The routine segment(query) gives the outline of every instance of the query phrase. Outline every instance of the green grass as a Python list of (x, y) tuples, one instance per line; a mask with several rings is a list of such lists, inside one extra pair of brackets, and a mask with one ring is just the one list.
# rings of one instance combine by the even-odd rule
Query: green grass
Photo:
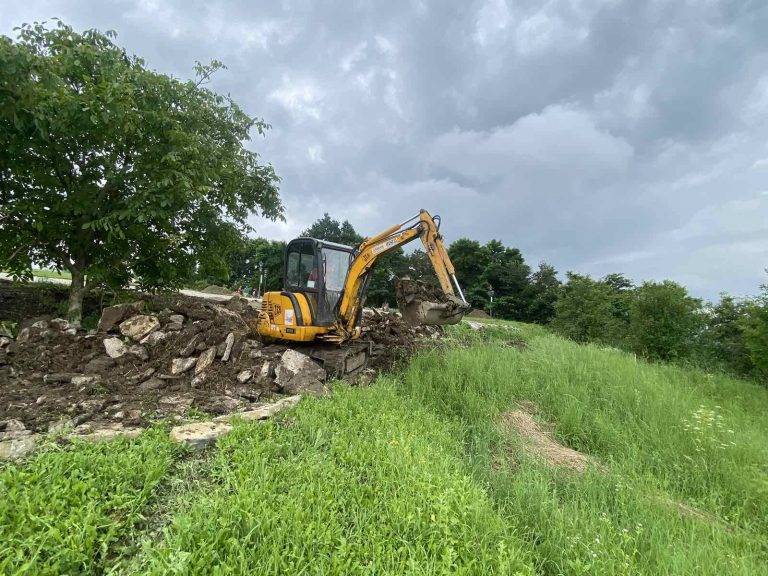
[[(768, 558), (768, 390), (752, 383), (679, 367), (648, 364), (617, 350), (572, 344), (538, 327), (491, 321), (487, 330), (475, 333), (462, 325), (451, 330), (452, 346), (416, 357), (400, 375), (382, 378), (366, 389), (337, 386), (331, 399), (304, 399), (297, 409), (268, 423), (243, 423), (204, 458), (179, 462), (165, 440), (155, 435), (115, 446), (51, 450), (24, 464), (0, 471), (0, 488), (12, 495), (0, 514), (0, 566), (7, 574), (23, 573), (22, 563), (34, 557), (37, 564), (26, 573), (141, 574), (514, 574), (764, 574)], [(582, 475), (552, 468), (523, 449), (524, 441), (498, 424), (499, 415), (522, 401), (535, 403), (537, 417), (562, 443), (591, 455), (601, 464)]]
[(18, 575), (100, 574), (112, 549), (136, 524), (155, 487), (165, 475), (177, 451), (162, 431), (151, 431), (136, 441), (124, 440), (101, 444), (77, 444), (70, 449), (49, 445), (24, 464), (6, 464), (0, 468), (0, 573)]
[(64, 270), (59, 272), (59, 271), (47, 269), (32, 269), (33, 276), (38, 277), (44, 278), (63, 279), (71, 279), (71, 275), (68, 271)]

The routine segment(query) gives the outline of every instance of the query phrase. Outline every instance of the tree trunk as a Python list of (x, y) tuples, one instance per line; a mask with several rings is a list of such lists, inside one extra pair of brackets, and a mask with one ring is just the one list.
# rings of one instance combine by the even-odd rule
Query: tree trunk
[(85, 290), (84, 274), (82, 269), (72, 267), (70, 271), (71, 275), (71, 279), (68, 310), (68, 320), (72, 326), (80, 327), (82, 318), (82, 309)]

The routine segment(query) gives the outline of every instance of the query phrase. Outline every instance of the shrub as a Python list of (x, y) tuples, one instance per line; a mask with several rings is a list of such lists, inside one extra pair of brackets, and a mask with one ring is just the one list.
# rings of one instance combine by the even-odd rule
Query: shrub
[(661, 283), (653, 282), (646, 282), (634, 291), (629, 313), (629, 344), (633, 351), (650, 359), (667, 361), (685, 358), (689, 355), (696, 333), (702, 322), (701, 301), (689, 296), (685, 288), (674, 282), (667, 280)]
[(758, 377), (768, 378), (768, 285), (763, 287), (764, 292), (762, 297), (748, 306), (745, 316), (742, 320), (742, 325), (744, 332), (744, 343)]
[(754, 367), (745, 341), (744, 326), (751, 304), (750, 302), (740, 302), (726, 294), (722, 294), (719, 303), (706, 306), (706, 320), (697, 340), (695, 353), (697, 362), (705, 367), (718, 367), (739, 375), (747, 375), (751, 373)]
[(617, 290), (605, 282), (595, 280), (590, 277), (568, 272), (567, 280), (555, 305), (555, 316), (551, 326), (559, 333), (578, 342), (599, 342), (617, 345), (623, 340), (624, 328), (622, 320), (616, 313), (621, 307), (618, 302), (626, 298), (626, 293)]

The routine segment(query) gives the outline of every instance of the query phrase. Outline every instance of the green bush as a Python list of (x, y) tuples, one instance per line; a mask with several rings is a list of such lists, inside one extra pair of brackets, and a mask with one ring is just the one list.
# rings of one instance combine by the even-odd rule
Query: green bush
[(747, 301), (741, 302), (726, 294), (722, 294), (720, 301), (716, 304), (706, 305), (706, 318), (702, 329), (697, 339), (694, 352), (695, 362), (705, 368), (719, 368), (738, 375), (749, 375), (753, 370), (754, 366), (745, 342), (744, 323), (748, 316), (751, 303)]
[(626, 330), (626, 321), (623, 317), (626, 306), (627, 292), (623, 290), (618, 290), (607, 282), (595, 280), (589, 277), (569, 272), (567, 275), (568, 279), (555, 306), (555, 317), (551, 324), (555, 331), (577, 342), (598, 342), (618, 346), (623, 341)]
[(633, 351), (649, 359), (666, 361), (686, 358), (690, 353), (696, 334), (702, 323), (701, 300), (690, 297), (684, 287), (674, 282), (667, 280), (660, 283), (654, 282), (646, 282), (634, 291), (629, 311), (629, 328), (628, 341)]
[(742, 321), (742, 325), (744, 332), (744, 343), (758, 377), (768, 378), (768, 285), (765, 285), (763, 296), (748, 306), (746, 314)]

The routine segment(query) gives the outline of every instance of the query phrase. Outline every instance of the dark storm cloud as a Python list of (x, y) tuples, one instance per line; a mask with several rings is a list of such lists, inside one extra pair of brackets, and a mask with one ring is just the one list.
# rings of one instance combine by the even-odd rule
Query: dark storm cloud
[(58, 16), (75, 26), (118, 30), (120, 42), (160, 71), (189, 77), (195, 60), (222, 59), (229, 67), (214, 80), (214, 89), (232, 94), (250, 113), (264, 117), (274, 128), (251, 145), (280, 172), (288, 219), (284, 224), (253, 220), (261, 234), (289, 238), (325, 211), (350, 220), (363, 233), (373, 233), (424, 207), (442, 214), (449, 239), (465, 235), (485, 241), (494, 237), (521, 248), (530, 260), (547, 259), (559, 268), (599, 274), (620, 270), (638, 279), (670, 277), (685, 282), (698, 294), (711, 297), (723, 289), (739, 294), (754, 292), (768, 263), (768, 28), (768, 7), (763, 2), (671, 1), (427, 2), (160, 2), (70, 2), (49, 0), (6, 6), (0, 15), (3, 33), (22, 22)]

